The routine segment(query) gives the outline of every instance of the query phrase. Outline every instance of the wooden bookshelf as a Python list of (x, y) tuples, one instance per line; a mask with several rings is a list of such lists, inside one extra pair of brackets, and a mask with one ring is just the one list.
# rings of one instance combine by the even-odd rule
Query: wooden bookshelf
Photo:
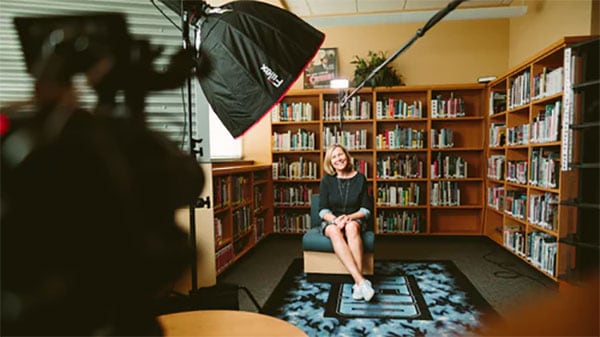
[(486, 152), (486, 204), (484, 233), (492, 239), (552, 279), (557, 280), (565, 274), (568, 261), (574, 257), (558, 243), (560, 238), (568, 235), (570, 223), (575, 220), (573, 211), (560, 204), (560, 200), (574, 197), (577, 178), (572, 171), (561, 171), (561, 158), (565, 155), (562, 142), (564, 129), (562, 125), (565, 98), (563, 94), (565, 62), (565, 48), (572, 44), (585, 40), (590, 37), (568, 37), (555, 43), (495, 80), (488, 85), (487, 137)]
[(215, 245), (217, 275), (221, 273), (230, 265), (241, 257), (268, 234), (272, 233), (273, 208), (272, 207), (272, 188), (271, 165), (250, 165), (230, 166), (218, 165), (212, 169)]
[[(485, 85), (479, 84), (445, 85), (362, 88), (349, 105), (349, 111), (341, 118), (338, 104), (339, 92), (333, 89), (292, 90), (272, 112), (271, 125), (273, 141), (272, 152), (274, 187), (275, 231), (281, 233), (303, 233), (310, 225), (310, 194), (318, 193), (319, 182), (323, 175), (322, 163), (327, 146), (338, 142), (349, 149), (358, 170), (364, 173), (369, 181), (375, 204), (374, 214), (376, 235), (479, 235), (483, 234), (485, 117), (487, 98)], [(313, 163), (310, 174), (290, 175), (291, 165), (308, 167), (307, 162)], [(449, 138), (450, 144), (443, 143), (440, 148), (432, 146), (432, 129), (439, 130), (435, 140)], [(303, 114), (293, 109), (301, 105), (311, 113)], [(441, 174), (433, 176), (431, 166), (435, 164)], [(455, 172), (457, 165), (466, 171), (466, 176)], [(298, 145), (299, 139), (310, 140), (305, 144)]]

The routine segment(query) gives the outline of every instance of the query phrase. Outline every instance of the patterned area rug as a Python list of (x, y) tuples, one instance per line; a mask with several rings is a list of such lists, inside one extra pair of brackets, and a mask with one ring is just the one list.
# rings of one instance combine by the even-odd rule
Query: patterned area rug
[(280, 282), (263, 307), (262, 312), (287, 321), (297, 326), (312, 337), (324, 336), (456, 336), (477, 335), (488, 320), (497, 318), (497, 314), (489, 304), (477, 291), (468, 279), (456, 266), (452, 261), (375, 261), (375, 276), (369, 277), (377, 294), (370, 302), (356, 301), (351, 298), (352, 289), (352, 280), (346, 276), (322, 275), (305, 275), (302, 270), (303, 266), (302, 259), (297, 259), (290, 266)]

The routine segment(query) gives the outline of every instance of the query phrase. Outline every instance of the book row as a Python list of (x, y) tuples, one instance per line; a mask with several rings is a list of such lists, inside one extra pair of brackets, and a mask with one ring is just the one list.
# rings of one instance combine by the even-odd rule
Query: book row
[[(411, 119), (416, 119), (425, 117), (423, 100), (406, 101), (402, 99), (394, 97), (378, 99), (375, 104), (375, 118), (378, 120)], [(370, 100), (365, 100), (358, 95), (352, 97), (345, 107), (343, 112), (339, 100), (324, 100), (322, 108), (322, 119), (326, 121), (337, 121), (341, 119), (348, 120), (370, 120), (372, 117), (372, 108)], [(271, 122), (301, 122), (314, 120), (314, 109), (311, 103), (307, 102), (283, 102), (274, 106), (271, 110)], [(454, 93), (450, 93), (450, 97), (445, 98), (441, 95), (437, 95), (431, 102), (431, 118), (449, 118), (466, 116), (465, 100), (461, 97), (456, 97)]]
[(339, 101), (323, 101), (323, 120), (328, 121), (336, 121), (342, 118), (345, 120), (367, 120), (371, 119), (371, 113), (372, 109), (370, 101), (362, 100), (360, 96), (353, 96), (347, 104), (346, 107), (342, 113)]
[(525, 239), (525, 234), (518, 225), (508, 225), (504, 227), (503, 236), (504, 246), (526, 259), (532, 264), (544, 272), (552, 276), (555, 276), (556, 257), (557, 247), (556, 237), (544, 232), (537, 231), (533, 231), (527, 234), (527, 239)]
[(424, 223), (423, 218), (423, 213), (421, 212), (401, 211), (403, 212), (387, 210), (383, 210), (377, 213), (377, 227), (378, 233), (417, 233), (421, 232), (421, 227)]
[(533, 99), (541, 99), (545, 97), (553, 95), (563, 91), (563, 87), (564, 67), (558, 67), (554, 69), (549, 69), (546, 67), (544, 67), (541, 72), (533, 78)]
[(384, 179), (396, 179), (419, 178), (424, 178), (424, 161), (419, 158), (414, 154), (399, 154), (397, 155), (390, 155), (377, 158), (376, 166), (377, 168), (377, 178)]
[(425, 133), (424, 129), (402, 128), (397, 125), (393, 130), (386, 130), (381, 133), (377, 134), (375, 144), (376, 149), (420, 149), (424, 148)]
[(341, 130), (337, 125), (333, 127), (328, 127), (324, 128), (323, 133), (323, 144), (324, 148), (334, 144), (340, 144), (349, 150), (367, 149), (367, 143), (368, 133), (366, 129), (350, 131)]
[(283, 102), (275, 105), (271, 110), (271, 122), (286, 122), (291, 121), (296, 122), (309, 121), (313, 120), (313, 109), (311, 104), (306, 102), (299, 102), (289, 103)]
[(289, 131), (282, 133), (274, 132), (272, 138), (272, 149), (275, 151), (297, 151), (316, 150), (316, 145), (315, 134), (316, 133), (299, 128), (296, 132), (292, 133), (290, 129)]
[(509, 101), (508, 105), (509, 109), (517, 108), (529, 103), (531, 96), (530, 83), (530, 79), (531, 75), (529, 70), (525, 70), (524, 72), (512, 79), (510, 79), (509, 90)]
[(387, 184), (378, 186), (376, 193), (376, 206), (415, 206), (420, 205), (421, 193), (421, 188), (419, 184), (415, 183), (411, 183), (407, 185)]
[(444, 118), (463, 117), (466, 115), (464, 98), (459, 97), (455, 97), (453, 93), (451, 93), (449, 98), (443, 98), (442, 95), (437, 95), (436, 98), (431, 101), (431, 114), (432, 118)]
[(312, 188), (306, 184), (294, 185), (286, 185), (276, 184), (274, 187), (274, 206), (309, 206), (312, 194)]
[(431, 184), (430, 203), (431, 206), (461, 206), (461, 199), (459, 186), (458, 182), (454, 181), (442, 181), (440, 182), (435, 182)]
[(303, 233), (309, 230), (311, 225), (310, 215), (307, 213), (297, 213), (291, 214), (288, 212), (282, 212), (274, 215), (273, 223), (275, 232), (282, 233)]
[(319, 174), (318, 165), (316, 162), (304, 159), (302, 156), (297, 160), (291, 162), (285, 157), (278, 157), (276, 162), (272, 162), (272, 167), (273, 179), (318, 179)]
[(438, 179), (443, 178), (447, 179), (454, 178), (467, 178), (468, 165), (466, 160), (459, 156), (453, 155), (443, 155), (439, 151), (432, 160), (431, 167), (431, 177), (434, 179)]

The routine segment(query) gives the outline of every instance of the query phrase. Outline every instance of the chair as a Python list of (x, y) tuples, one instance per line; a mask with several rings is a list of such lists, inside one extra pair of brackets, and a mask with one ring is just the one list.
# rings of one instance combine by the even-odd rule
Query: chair
[[(321, 220), (319, 216), (319, 194), (313, 194), (311, 197), (311, 228), (303, 236), (302, 242), (304, 265), (304, 272), (308, 274), (349, 274), (334, 252), (330, 239), (320, 233)], [(373, 275), (374, 265), (374, 247), (375, 235), (371, 228), (362, 233), (362, 237), (364, 253), (363, 258), (363, 275)]]

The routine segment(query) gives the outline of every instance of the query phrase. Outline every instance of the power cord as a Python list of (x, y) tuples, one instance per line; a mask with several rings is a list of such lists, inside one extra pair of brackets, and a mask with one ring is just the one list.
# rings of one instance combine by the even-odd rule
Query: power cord
[(546, 284), (537, 278), (522, 273), (512, 268), (514, 265), (513, 263), (505, 262), (500, 262), (492, 260), (489, 256), (495, 254), (491, 251), (483, 255), (483, 259), (488, 262), (493, 264), (504, 270), (496, 271), (493, 274), (495, 277), (505, 279), (516, 279), (521, 277), (525, 277), (539, 283), (545, 287), (549, 288)]

